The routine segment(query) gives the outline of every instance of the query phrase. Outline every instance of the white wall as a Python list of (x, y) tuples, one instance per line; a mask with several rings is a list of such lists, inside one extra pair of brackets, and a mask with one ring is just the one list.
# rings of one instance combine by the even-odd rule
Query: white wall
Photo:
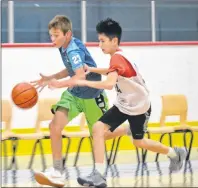
[[(130, 47), (122, 47), (130, 56), (133, 61), (137, 64), (150, 90), (153, 111), (150, 122), (158, 122), (159, 120), (161, 105), (161, 95), (170, 93), (175, 94), (184, 94), (188, 97), (189, 106), (188, 121), (194, 121), (198, 120), (198, 73), (197, 75), (198, 67), (198, 46), (132, 46)], [(2, 99), (10, 99), (10, 93), (15, 84), (21, 82), (34, 80), (39, 78), (39, 72), (48, 75), (62, 70), (64, 67), (60, 56), (58, 50), (51, 47), (47, 47), (43, 48), (39, 47), (35, 48), (31, 47), (20, 48), (2, 48)], [(34, 127), (36, 115), (36, 106), (29, 110), (22, 110), (15, 107), (12, 109), (14, 114), (12, 124), (14, 128), (19, 128)], [(103, 54), (98, 47), (87, 47), (93, 56), (99, 67), (108, 67), (109, 57)], [(39, 98), (45, 98), (55, 97), (59, 98), (64, 89), (52, 90), (46, 89), (40, 93)], [(115, 97), (115, 91), (107, 91), (111, 105)], [(77, 124), (79, 120), (79, 117), (70, 123), (70, 125)], [(177, 121), (177, 118), (169, 118), (168, 121)]]

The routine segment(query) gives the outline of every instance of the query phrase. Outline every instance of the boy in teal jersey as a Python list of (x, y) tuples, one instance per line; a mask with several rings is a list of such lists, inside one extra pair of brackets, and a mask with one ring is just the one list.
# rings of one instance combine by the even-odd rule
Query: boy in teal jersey
[[(63, 187), (65, 179), (64, 175), (62, 157), (62, 137), (61, 133), (65, 125), (66, 125), (74, 118), (82, 112), (84, 113), (87, 121), (90, 132), (92, 135), (92, 125), (104, 114), (107, 109), (107, 98), (103, 90), (104, 89), (97, 89), (89, 87), (70, 87), (74, 80), (80, 80), (101, 81), (101, 75), (96, 73), (85, 74), (84, 66), (96, 67), (96, 64), (84, 44), (79, 39), (72, 37), (72, 22), (65, 16), (58, 15), (51, 20), (48, 26), (50, 36), (53, 44), (59, 49), (65, 68), (64, 70), (50, 76), (45, 76), (41, 74), (41, 79), (32, 82), (38, 89), (42, 90), (46, 85), (50, 88), (68, 88), (62, 95), (60, 101), (56, 104), (52, 106), (52, 112), (54, 116), (50, 124), (50, 134), (53, 159), (53, 168), (48, 169), (44, 172), (35, 172), (35, 178), (40, 184), (54, 186)], [(127, 134), (129, 130), (128, 127), (119, 127), (113, 132), (107, 131), (105, 135), (106, 140)], [(71, 79), (64, 80), (68, 75)], [(106, 74), (106, 70), (104, 68), (104, 74)], [(102, 166), (98, 168), (105, 168)]]

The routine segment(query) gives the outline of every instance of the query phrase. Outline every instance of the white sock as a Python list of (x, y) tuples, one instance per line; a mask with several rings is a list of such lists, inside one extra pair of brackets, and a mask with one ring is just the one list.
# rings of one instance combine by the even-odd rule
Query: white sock
[(177, 155), (174, 149), (170, 147), (169, 150), (169, 151), (167, 155), (168, 157), (172, 158), (177, 156)]
[(103, 175), (105, 171), (105, 164), (103, 163), (95, 163), (95, 169)]

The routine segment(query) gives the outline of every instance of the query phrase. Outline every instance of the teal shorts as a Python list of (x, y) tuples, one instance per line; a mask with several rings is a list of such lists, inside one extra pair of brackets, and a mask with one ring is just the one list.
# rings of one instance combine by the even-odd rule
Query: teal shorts
[(68, 117), (69, 121), (76, 117), (82, 112), (84, 112), (88, 125), (90, 133), (91, 135), (93, 126), (103, 114), (107, 111), (108, 107), (108, 100), (106, 95), (104, 91), (96, 98), (90, 99), (85, 99), (79, 98), (73, 95), (67, 91), (64, 91), (62, 95), (60, 100), (56, 104), (52, 106), (52, 112), (55, 113), (58, 107), (62, 107), (67, 109), (68, 111)]

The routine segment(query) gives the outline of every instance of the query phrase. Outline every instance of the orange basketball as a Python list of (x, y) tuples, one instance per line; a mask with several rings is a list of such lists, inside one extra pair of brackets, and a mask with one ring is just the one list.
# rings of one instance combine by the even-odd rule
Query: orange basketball
[(21, 108), (26, 109), (31, 108), (37, 103), (38, 99), (38, 94), (36, 89), (31, 84), (27, 83), (18, 83), (12, 90), (12, 99), (15, 105)]

